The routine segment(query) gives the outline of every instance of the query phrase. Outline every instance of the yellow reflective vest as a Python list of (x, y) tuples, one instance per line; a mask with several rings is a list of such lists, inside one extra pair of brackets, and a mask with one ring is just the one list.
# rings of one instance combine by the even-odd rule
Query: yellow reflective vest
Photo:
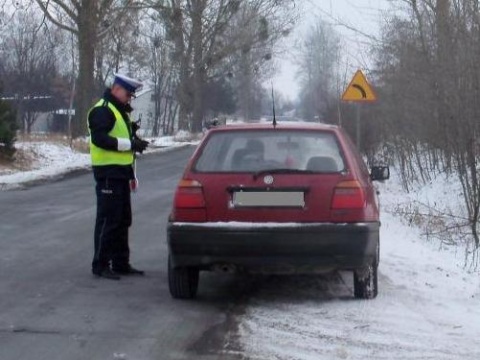
[[(92, 163), (93, 166), (120, 165), (131, 165), (134, 161), (133, 151), (115, 151), (103, 149), (93, 144), (90, 135), (90, 151)], [(117, 138), (121, 138), (130, 140), (130, 132), (119, 110), (112, 104), (102, 99), (96, 103), (89, 112), (90, 113), (94, 108), (98, 107), (107, 105), (114, 115), (115, 119), (115, 124), (111, 131), (107, 135)], [(128, 125), (130, 127), (130, 121)]]

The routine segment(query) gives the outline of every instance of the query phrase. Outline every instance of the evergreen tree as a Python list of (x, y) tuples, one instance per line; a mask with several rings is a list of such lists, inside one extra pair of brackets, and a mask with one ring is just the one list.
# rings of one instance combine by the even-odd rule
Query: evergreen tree
[(16, 122), (16, 116), (15, 112), (8, 103), (0, 98), (0, 158), (12, 159), (15, 150), (14, 145), (17, 127)]

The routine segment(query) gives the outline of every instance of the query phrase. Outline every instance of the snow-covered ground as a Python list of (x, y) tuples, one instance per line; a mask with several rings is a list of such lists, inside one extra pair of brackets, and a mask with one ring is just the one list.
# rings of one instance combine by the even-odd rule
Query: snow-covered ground
[(70, 171), (88, 167), (90, 162), (90, 158), (89, 154), (83, 154), (72, 150), (69, 146), (59, 143), (35, 142), (17, 142), (15, 146), (18, 153), (27, 158), (30, 163), (25, 166), (29, 170), (23, 170), (11, 169), (0, 171), (0, 190), (10, 189), (18, 187), (25, 183), (61, 175)]
[[(4, 168), (0, 167), (0, 190), (10, 190), (20, 187), (26, 183), (61, 176), (72, 171), (90, 168), (90, 155), (72, 150), (69, 146), (60, 142), (30, 141), (22, 142), (20, 141), (15, 144), (17, 150), (17, 154), (21, 154), (23, 162), (29, 162), (24, 166), (28, 169)], [(173, 136), (167, 136), (156, 138), (146, 138), (151, 144), (144, 154), (154, 152), (165, 151), (172, 148), (198, 143), (198, 139), (194, 139), (191, 134), (184, 132), (180, 132)]]
[[(465, 252), (462, 246), (447, 246), (435, 237), (425, 237), (426, 229), (433, 225), (425, 221), (421, 214), (449, 213), (462, 214), (460, 187), (456, 181), (440, 177), (430, 184), (419, 186), (408, 194), (401, 188), (399, 178), (393, 173), (392, 179), (379, 185), (382, 209), (381, 246), (381, 257), (379, 282), (380, 294), (375, 300), (362, 301), (352, 299), (352, 275), (348, 273), (315, 277), (268, 277), (260, 282), (258, 292), (248, 298), (243, 315), (238, 317), (238, 333), (231, 336), (235, 338), (235, 346), (226, 345), (225, 352), (240, 352), (249, 359), (270, 360), (393, 359), (480, 360), (480, 272), (465, 265)], [(59, 175), (77, 168), (89, 168), (89, 155), (74, 152), (65, 145), (29, 142), (16, 144), (19, 148), (36, 154), (31, 171), (0, 172), (0, 188), (7, 188), (21, 183)], [(152, 145), (149, 152), (188, 144), (188, 135), (151, 139)], [(239, 338), (240, 350), (236, 347)]]
[(409, 219), (398, 214), (398, 210), (416, 206), (419, 202), (446, 208), (453, 208), (461, 205), (457, 186), (442, 178), (407, 195), (395, 175), (391, 180), (379, 185), (382, 205), (381, 256), (379, 283), (380, 294), (376, 299), (362, 301), (353, 299), (353, 276), (348, 273), (318, 277), (273, 277), (261, 283), (258, 291), (245, 305), (245, 313), (240, 317), (238, 334), (241, 350), (225, 348), (227, 352), (241, 351), (250, 359), (274, 360), (389, 359), (469, 359), (480, 359), (480, 280), (479, 273), (464, 267), (464, 248), (440, 246), (439, 240), (427, 240), (421, 229)]

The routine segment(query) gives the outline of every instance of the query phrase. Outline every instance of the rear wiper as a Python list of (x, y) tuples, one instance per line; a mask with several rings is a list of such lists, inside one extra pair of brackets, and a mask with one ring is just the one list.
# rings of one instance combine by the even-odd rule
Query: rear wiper
[(266, 174), (313, 174), (314, 172), (315, 171), (298, 169), (284, 168), (274, 168), (272, 169), (266, 169), (260, 170), (254, 173), (253, 177), (255, 181), (259, 176)]

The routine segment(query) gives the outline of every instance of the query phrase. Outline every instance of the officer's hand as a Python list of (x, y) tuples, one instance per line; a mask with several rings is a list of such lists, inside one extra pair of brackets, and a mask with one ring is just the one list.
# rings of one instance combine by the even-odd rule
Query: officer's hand
[(131, 123), (132, 131), (133, 134), (137, 134), (135, 133), (140, 129), (141, 123), (140, 125), (141, 120), (137, 120), (139, 121), (133, 122)]
[(137, 137), (134, 137), (132, 141), (132, 147), (131, 147), (134, 152), (143, 153), (144, 150), (148, 147), (149, 143), (149, 142), (144, 140)]

